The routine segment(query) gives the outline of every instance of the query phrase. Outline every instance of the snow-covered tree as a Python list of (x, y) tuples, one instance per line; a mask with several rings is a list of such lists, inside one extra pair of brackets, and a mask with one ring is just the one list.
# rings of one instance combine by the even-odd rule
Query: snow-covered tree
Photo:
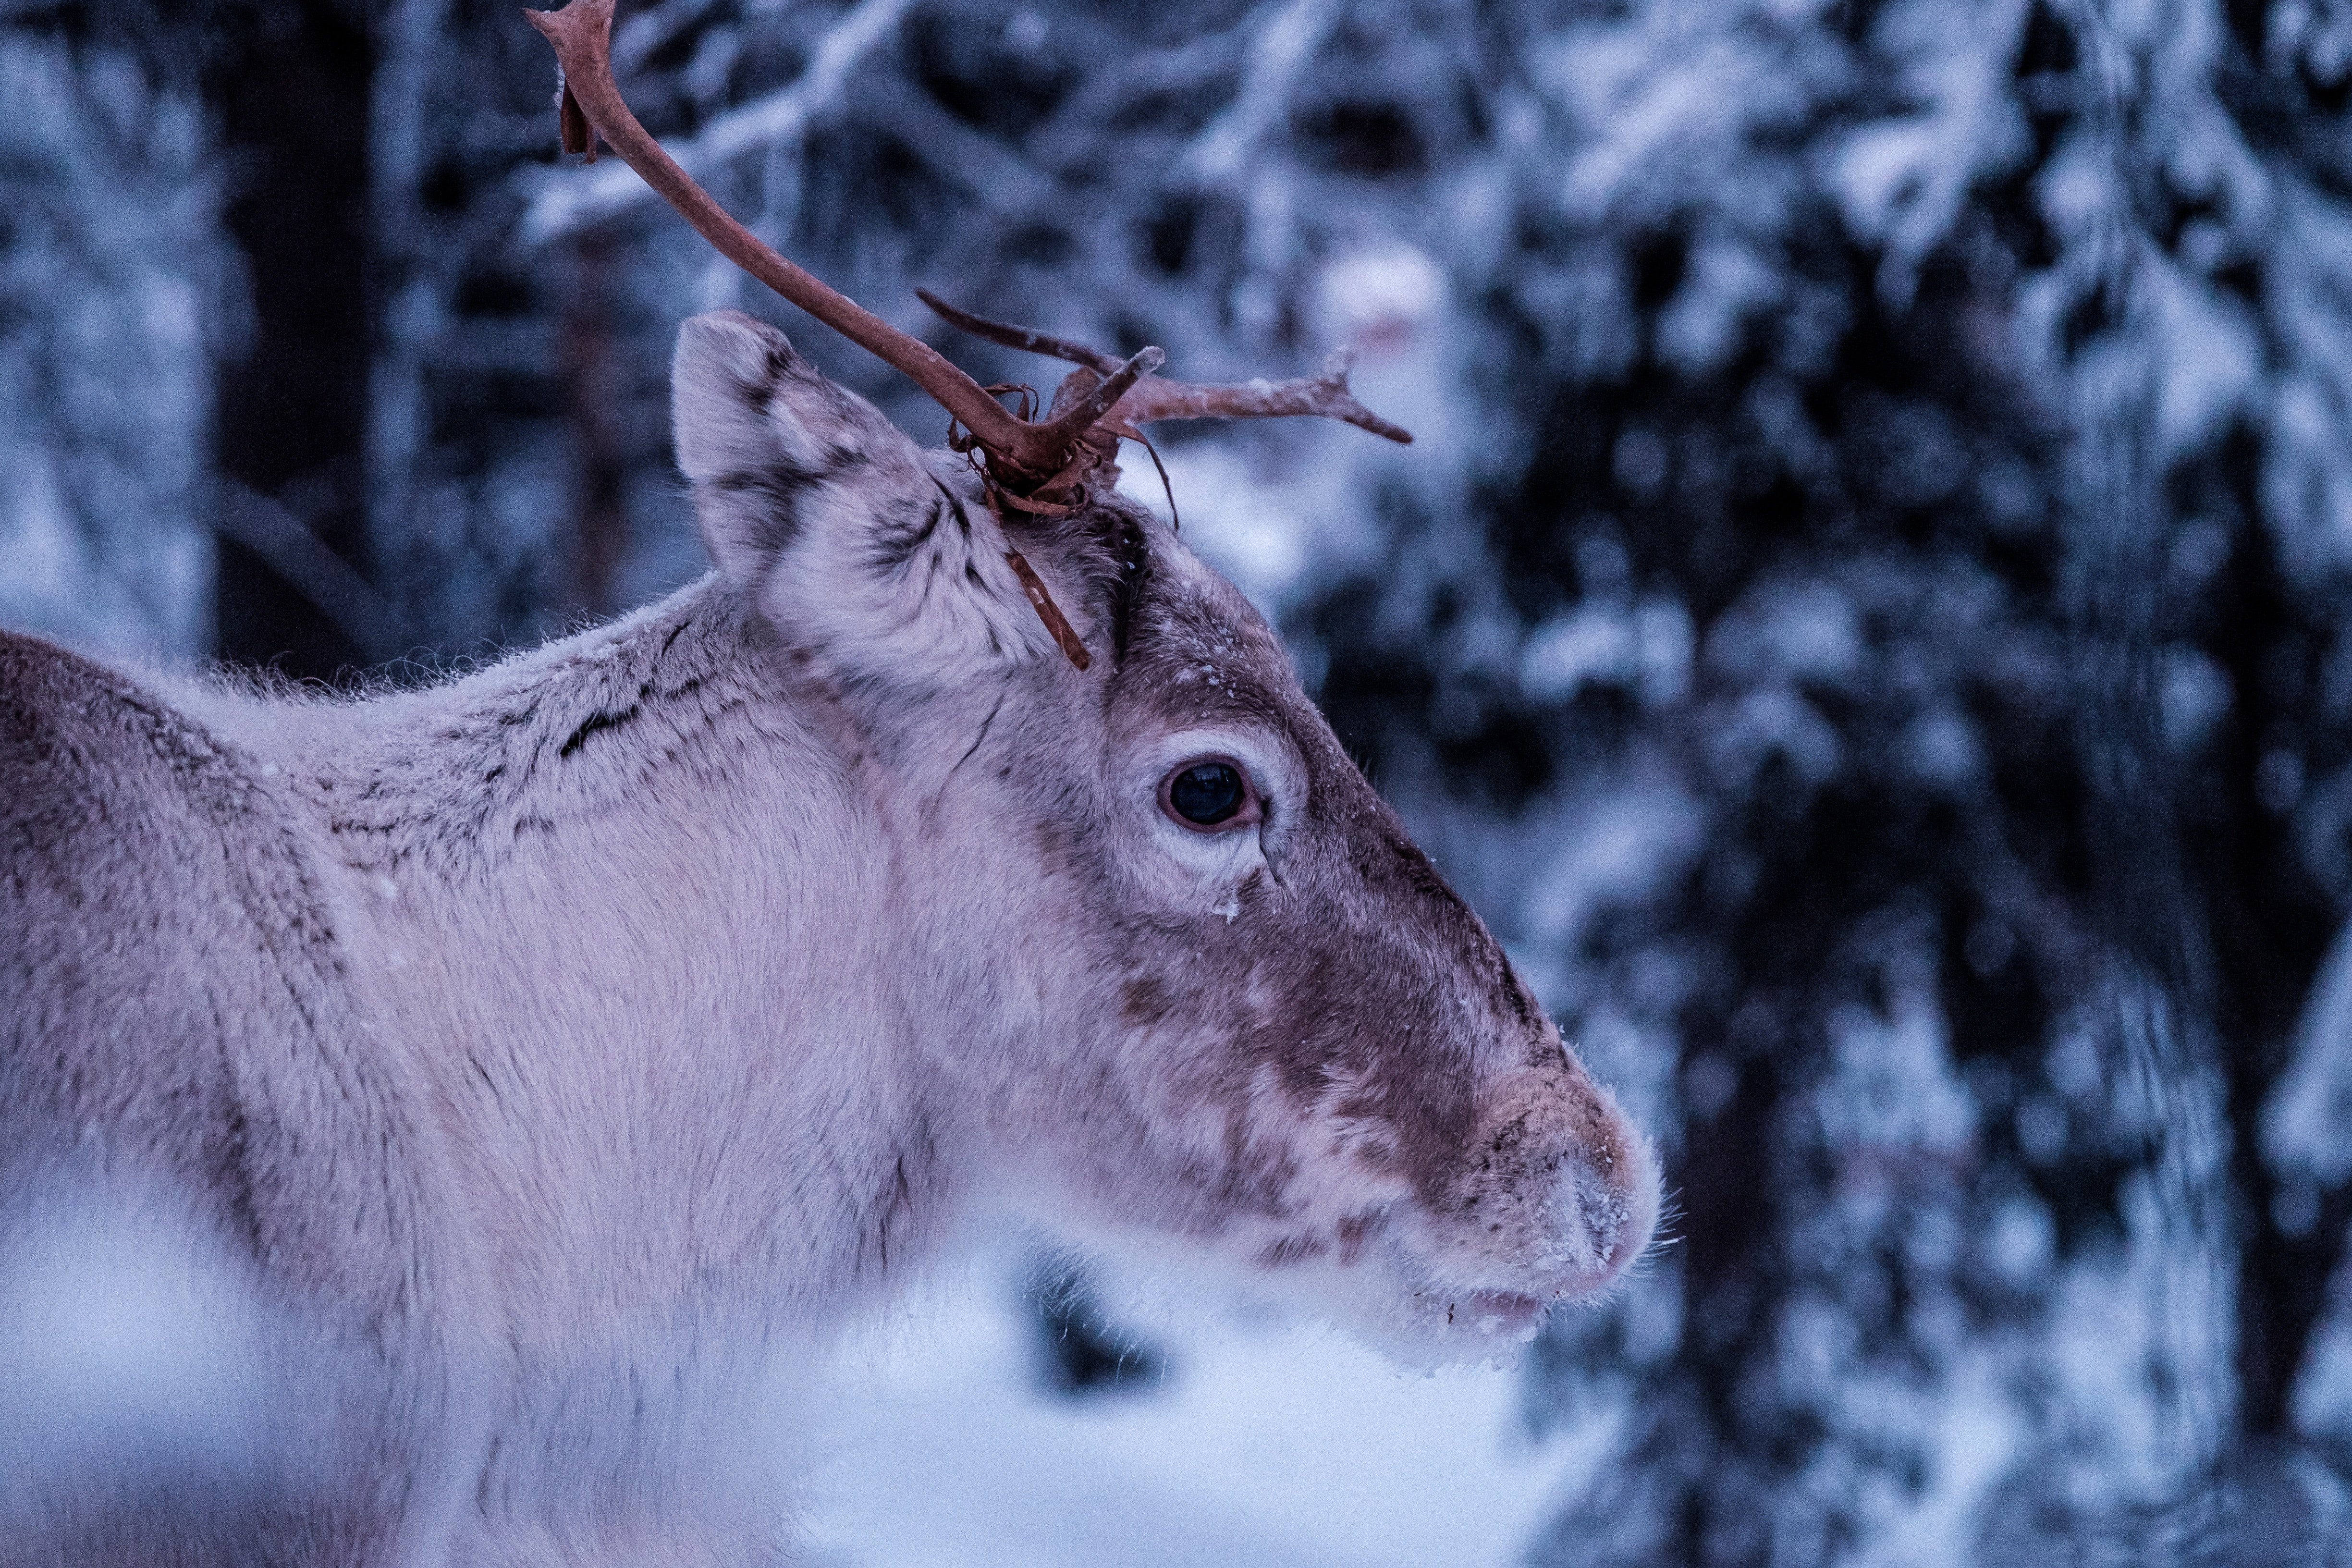
[[(1619, 1305), (1555, 1329), (1528, 1383), (1535, 1423), (1610, 1422), (1614, 1456), (1536, 1550), (1558, 1563), (2155, 1561), (2265, 1529), (2341, 1535), (2352, 1455), (2352, 11), (2336, 0), (1213, 0), (1190, 7), (1045, 0), (667, 0), (625, 10), (615, 56), (638, 113), (734, 211), (831, 281), (997, 381), (1055, 374), (928, 321), (912, 287), (1123, 352), (1157, 342), (1188, 378), (1297, 373), (1351, 345), (1364, 397), (1421, 437), (1402, 453), (1340, 429), (1168, 430), (1160, 446), (1182, 524), (1282, 621), (1338, 726), (1667, 1152), (1677, 1235)], [(637, 599), (700, 568), (667, 457), (664, 376), (676, 319), (719, 302), (774, 312), (826, 368), (929, 437), (939, 411), (734, 276), (614, 163), (558, 167), (545, 46), (509, 11), (406, 0), (359, 16), (322, 0), (226, 7), (183, 79), (170, 17), (121, 4), (26, 20), (5, 47), (83, 52), (11, 81), (12, 213), (6, 384), (93, 376), (86, 401), (14, 395), (0, 419), (19, 489), (72, 471), (55, 505), (10, 500), (0, 527), (69, 540), (127, 583), (197, 572), (207, 322), (232, 322), (199, 89), (235, 147), (289, 57), (358, 43), (363, 93), (266, 96), (351, 153), (355, 250), (342, 258), (359, 391), (327, 389), (306, 458), (277, 475), (225, 448), (236, 531), (366, 653), (520, 637)], [(164, 592), (145, 637), (187, 647), (202, 615)], [(231, 224), (266, 281), (276, 240), (247, 209)], [(76, 358), (78, 310), (113, 349)]]
[(157, 80), (132, 55), (102, 47), (72, 48), (53, 38), (0, 34), (0, 622), (119, 650), (194, 654), (210, 644), (213, 545), (209, 451), (215, 365), (239, 329), (235, 258), (223, 232), (210, 131), (193, 96)]

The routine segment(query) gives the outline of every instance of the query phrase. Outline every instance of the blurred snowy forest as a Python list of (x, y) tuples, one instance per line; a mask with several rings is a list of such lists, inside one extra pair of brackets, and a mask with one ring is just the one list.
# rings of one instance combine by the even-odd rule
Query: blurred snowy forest
[[(1153, 342), (1187, 379), (1298, 373), (1352, 342), (1364, 398), (1423, 437), (1401, 452), (1339, 427), (1166, 428), (1184, 528), (1278, 619), (1338, 729), (1666, 1152), (1675, 1236), (1620, 1304), (1552, 1327), (1527, 1375), (1531, 1424), (1609, 1426), (1613, 1457), (1528, 1551), (1544, 1565), (2352, 1562), (2352, 6), (2344, 0), (666, 0), (624, 9), (616, 58), (637, 111), (736, 212), (825, 278), (997, 381), (1054, 374), (929, 321), (912, 287), (1126, 353)], [(760, 310), (927, 438), (939, 412), (734, 276), (614, 163), (557, 167), (549, 51), (508, 5), (435, 0), (0, 0), (0, 619), (111, 647), (403, 676), (628, 605), (702, 569), (667, 457), (664, 373), (677, 319), (719, 302)]]

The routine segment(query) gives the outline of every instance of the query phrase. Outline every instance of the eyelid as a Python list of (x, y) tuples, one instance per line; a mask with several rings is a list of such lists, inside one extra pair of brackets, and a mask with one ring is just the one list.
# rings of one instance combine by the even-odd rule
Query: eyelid
[[(1259, 786), (1252, 768), (1241, 759), (1225, 752), (1205, 752), (1181, 760), (1164, 772), (1155, 792), (1155, 800), (1163, 816), (1188, 832), (1203, 837), (1214, 837), (1263, 824), (1269, 816), (1266, 793)], [(1243, 784), (1244, 802), (1230, 816), (1213, 824), (1196, 823), (1175, 809), (1171, 796), (1175, 780), (1189, 771), (1212, 764), (1231, 767)]]
[[(1258, 805), (1254, 820), (1262, 830), (1279, 837), (1301, 823), (1308, 803), (1306, 761), (1276, 726), (1207, 725), (1162, 733), (1145, 753), (1151, 758), (1149, 788), (1156, 809), (1168, 816), (1164, 786), (1174, 773), (1204, 761), (1224, 761), (1240, 771)], [(1213, 839), (1214, 831), (1204, 833), (1188, 826), (1188, 830)]]

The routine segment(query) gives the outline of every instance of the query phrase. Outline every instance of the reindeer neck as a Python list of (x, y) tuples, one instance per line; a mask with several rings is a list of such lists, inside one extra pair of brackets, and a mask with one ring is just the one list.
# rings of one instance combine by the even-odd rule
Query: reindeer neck
[[(872, 1287), (919, 1242), (936, 1172), (928, 1121), (901, 1067), (912, 1007), (896, 987), (888, 856), (856, 737), (814, 682), (796, 678), (731, 593), (709, 580), (646, 611), (433, 691), (289, 716), (290, 785), (309, 807), (340, 890), (355, 976), (427, 1084), (497, 1270), (541, 1302), (562, 1300), (578, 1258), (610, 1258), (597, 1289), (633, 1288), (645, 1312), (680, 1309), (816, 1320)], [(708, 1300), (664, 1300), (689, 1279)]]

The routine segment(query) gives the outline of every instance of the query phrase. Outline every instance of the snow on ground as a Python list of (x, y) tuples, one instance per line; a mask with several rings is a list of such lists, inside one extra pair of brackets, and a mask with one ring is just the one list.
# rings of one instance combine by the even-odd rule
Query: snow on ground
[(824, 1568), (1480, 1568), (1516, 1563), (1536, 1529), (1601, 1453), (1605, 1431), (1535, 1442), (1519, 1424), (1513, 1374), (1493, 1370), (1410, 1376), (1330, 1331), (1288, 1328), (1203, 1308), (1152, 1332), (1171, 1367), (1160, 1384), (1073, 1396), (1049, 1390), (1037, 1375), (1039, 1349), (1007, 1269), (975, 1290), (904, 1341), (845, 1372), (808, 1495), (811, 1556)]

